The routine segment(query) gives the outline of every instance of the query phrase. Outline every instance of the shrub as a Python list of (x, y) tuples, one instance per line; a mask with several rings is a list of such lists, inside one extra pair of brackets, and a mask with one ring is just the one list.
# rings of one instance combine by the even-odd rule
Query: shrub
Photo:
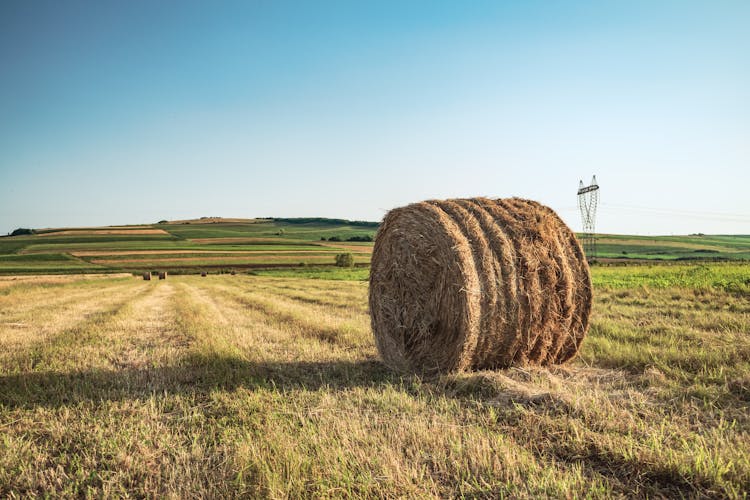
[(10, 236), (31, 235), (35, 234), (35, 232), (33, 229), (25, 228), (16, 228), (10, 235)]
[(336, 236), (332, 236), (328, 238), (328, 241), (333, 242), (340, 242), (342, 241), (340, 237)]
[(335, 257), (336, 266), (341, 267), (354, 267), (354, 258), (352, 253), (343, 253), (341, 254), (337, 254)]
[(355, 242), (372, 242), (374, 238), (370, 235), (363, 235), (361, 236), (353, 236), (349, 237), (346, 241)]

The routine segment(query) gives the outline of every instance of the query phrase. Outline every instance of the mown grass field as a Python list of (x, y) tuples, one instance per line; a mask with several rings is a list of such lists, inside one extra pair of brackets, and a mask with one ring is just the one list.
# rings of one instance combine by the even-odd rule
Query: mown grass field
[(713, 264), (701, 266), (659, 266), (628, 268), (594, 268), (595, 300), (591, 330), (578, 359), (564, 368), (490, 371), (425, 379), (391, 373), (378, 360), (370, 332), (363, 270), (301, 271), (311, 278), (267, 276), (176, 276), (150, 283), (130, 277), (0, 277), (0, 496), (99, 496), (172, 497), (263, 496), (278, 498), (323, 497), (580, 497), (645, 496), (742, 498), (750, 492), (750, 266)]

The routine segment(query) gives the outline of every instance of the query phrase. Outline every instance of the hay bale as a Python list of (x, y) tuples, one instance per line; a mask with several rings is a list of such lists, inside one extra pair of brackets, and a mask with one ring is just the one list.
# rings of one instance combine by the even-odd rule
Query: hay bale
[(163, 271), (158, 273), (160, 274), (158, 275), (159, 279), (159, 280), (163, 280), (167, 278), (167, 272)]
[(201, 273), (201, 277), (205, 277), (207, 276), (207, 272), (206, 271), (202, 271)]
[(143, 275), (143, 280), (151, 280), (151, 273), (149, 272), (144, 272)]
[(426, 374), (532, 365), (546, 365), (564, 363), (576, 355), (587, 330), (592, 301), (592, 289), (588, 265), (576, 236), (551, 209), (536, 202), (517, 198), (503, 199), (475, 198), (427, 201), (392, 210), (385, 216), (377, 235), (372, 256), (369, 296), (372, 329), (379, 352), (385, 363), (394, 369)]

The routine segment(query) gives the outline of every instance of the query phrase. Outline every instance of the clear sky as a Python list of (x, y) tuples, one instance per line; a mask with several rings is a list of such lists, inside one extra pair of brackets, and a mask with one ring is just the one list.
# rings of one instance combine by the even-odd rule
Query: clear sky
[(191, 217), (318, 216), (379, 220), (389, 208), (428, 198), (524, 196), (552, 206), (576, 231), (581, 228), (575, 197), (579, 182), (597, 174), (602, 200), (597, 229), (603, 232), (647, 234), (750, 233), (750, 1), (437, 1), (218, 1), (0, 1), (0, 234), (18, 227), (48, 227), (137, 223)]

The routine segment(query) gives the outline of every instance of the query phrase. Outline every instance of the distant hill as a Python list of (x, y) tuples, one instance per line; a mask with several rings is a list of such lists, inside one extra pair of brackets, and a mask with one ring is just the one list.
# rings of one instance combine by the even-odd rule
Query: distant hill
[(260, 223), (272, 221), (291, 224), (311, 224), (330, 225), (353, 226), (378, 228), (379, 222), (353, 220), (332, 218), (313, 217), (295, 218), (280, 218), (274, 217), (254, 218), (250, 219), (242, 218), (206, 217), (202, 217), (194, 219), (174, 220), (170, 221), (164, 220), (157, 224), (206, 224), (229, 223), (242, 223), (246, 224), (255, 223)]
[(221, 270), (313, 266), (333, 266), (337, 253), (353, 253), (356, 265), (368, 265), (370, 258), (372, 242), (379, 223), (374, 222), (319, 218), (259, 218), (251, 219), (212, 217), (202, 217), (195, 219), (163, 221), (150, 225), (44, 229), (32, 234), (0, 238), (0, 274), (98, 272), (165, 270), (172, 272), (195, 272), (199, 270)]
[[(333, 266), (337, 253), (353, 253), (357, 265), (369, 265), (373, 240), (379, 224), (375, 222), (322, 218), (240, 218), (202, 217), (143, 225), (77, 228), (73, 227), (27, 230), (16, 236), (0, 237), (0, 274), (145, 271), (196, 272), (200, 270), (222, 270), (314, 266)], [(641, 236), (602, 234), (597, 236), (597, 259), (602, 262), (632, 263), (646, 261), (687, 261), (750, 260), (750, 235)]]

